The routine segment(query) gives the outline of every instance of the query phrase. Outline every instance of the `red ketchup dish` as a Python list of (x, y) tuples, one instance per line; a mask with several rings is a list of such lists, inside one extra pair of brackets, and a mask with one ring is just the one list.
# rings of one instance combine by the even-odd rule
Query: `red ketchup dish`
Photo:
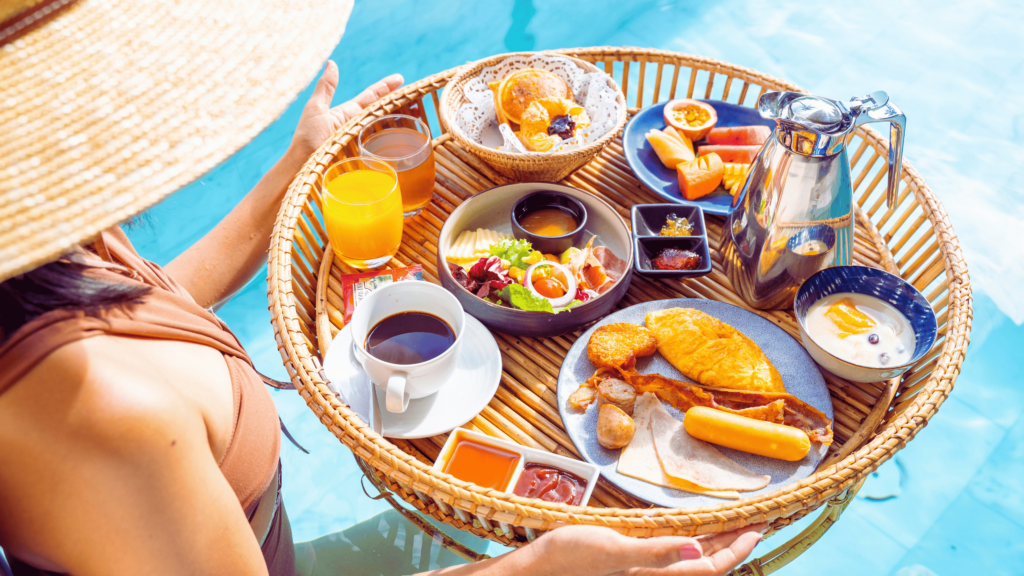
[(576, 506), (580, 505), (586, 492), (587, 482), (573, 474), (552, 466), (541, 464), (527, 464), (522, 471), (514, 490), (515, 495), (530, 498), (535, 498), (550, 502)]

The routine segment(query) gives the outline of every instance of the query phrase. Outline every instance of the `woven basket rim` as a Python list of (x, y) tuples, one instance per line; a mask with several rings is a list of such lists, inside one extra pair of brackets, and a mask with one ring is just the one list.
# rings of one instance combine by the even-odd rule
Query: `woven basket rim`
[[(455, 73), (448, 81), (441, 98), (441, 104), (438, 116), (446, 131), (458, 142), (478, 154), (484, 153), (490, 155), (504, 158), (510, 161), (533, 161), (554, 164), (579, 156), (598, 151), (614, 138), (624, 126), (628, 118), (625, 96), (618, 84), (611, 75), (606, 73), (590, 62), (553, 50), (532, 52), (528, 51), (504, 53), (487, 57), (454, 69)], [(462, 88), (465, 83), (478, 75), (483, 68), (513, 57), (539, 55), (548, 54), (566, 58), (585, 70), (605, 74), (608, 82), (616, 91), (621, 104), (620, 113), (615, 125), (605, 134), (590, 144), (573, 149), (556, 152), (545, 152), (509, 153), (491, 149), (474, 141), (461, 131), (453, 120), (454, 115), (465, 100), (465, 96)]]
[[(282, 296), (290, 293), (292, 237), (302, 204), (315, 193), (314, 184), (321, 158), (329, 158), (338, 153), (368, 118), (394, 109), (427, 87), (436, 89), (451, 80), (463, 68), (454, 68), (425, 78), (377, 102), (343, 128), (314, 155), (293, 182), (275, 227), (268, 276), (270, 306), (282, 356), (295, 384), (311, 396), (306, 401), (322, 419), (330, 418), (329, 428), (339, 423), (357, 456), (378, 460), (395, 469), (390, 475), (409, 484), (422, 486), (429, 490), (439, 489), (483, 509), (515, 513), (520, 518), (539, 518), (556, 523), (585, 523), (628, 528), (692, 527), (694, 533), (707, 533), (700, 528), (711, 524), (736, 527), (790, 515), (822, 504), (824, 499), (853, 484), (901, 449), (927, 422), (948, 395), (957, 376), (970, 330), (970, 282), (961, 249), (944, 209), (911, 163), (904, 159), (902, 176), (935, 231), (947, 276), (949, 320), (940, 354), (927, 382), (904, 411), (847, 456), (820, 469), (812, 475), (767, 494), (696, 508), (591, 508), (549, 504), (483, 489), (433, 470), (372, 431), (328, 390), (318, 357), (304, 350), (303, 333), (295, 327), (300, 320), (293, 304), (284, 304)], [(551, 51), (556, 53), (585, 56), (607, 61), (648, 59), (659, 62), (676, 63), (748, 80), (767, 88), (803, 91), (794, 85), (749, 69), (698, 56), (654, 49), (597, 47)], [(876, 131), (858, 128), (876, 152), (887, 149), (885, 142)], [(668, 524), (653, 522), (656, 517)]]

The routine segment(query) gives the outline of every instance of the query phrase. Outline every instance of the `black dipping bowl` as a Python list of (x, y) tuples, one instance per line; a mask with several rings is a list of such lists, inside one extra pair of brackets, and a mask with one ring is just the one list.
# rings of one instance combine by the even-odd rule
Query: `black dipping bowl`
[[(511, 212), (512, 235), (517, 239), (527, 239), (532, 245), (534, 250), (547, 254), (559, 255), (568, 249), (578, 245), (582, 239), (587, 222), (587, 211), (583, 204), (575, 198), (562, 193), (551, 191), (539, 191), (525, 196), (515, 203)], [(547, 208), (561, 209), (570, 213), (577, 222), (577, 227), (572, 231), (564, 235), (554, 237), (537, 235), (526, 230), (520, 225), (519, 220), (530, 213)]]
[[(492, 330), (517, 336), (546, 337), (573, 332), (608, 314), (623, 297), (628, 289), (633, 272), (634, 250), (629, 227), (617, 211), (600, 199), (586, 192), (564, 185), (549, 183), (514, 183), (486, 190), (471, 197), (454, 210), (445, 222), (438, 239), (437, 264), (438, 275), (441, 285), (454, 294), (468, 314), (472, 315)], [(604, 294), (570, 310), (556, 314), (520, 310), (498, 305), (477, 297), (456, 282), (446, 264), (446, 255), (460, 231), (484, 228), (507, 234), (513, 231), (508, 216), (513, 206), (522, 198), (537, 191), (554, 191), (577, 200), (585, 206), (589, 215), (584, 233), (578, 247), (586, 243), (592, 233), (598, 236), (597, 244), (606, 246), (623, 261), (625, 268), (622, 275)]]

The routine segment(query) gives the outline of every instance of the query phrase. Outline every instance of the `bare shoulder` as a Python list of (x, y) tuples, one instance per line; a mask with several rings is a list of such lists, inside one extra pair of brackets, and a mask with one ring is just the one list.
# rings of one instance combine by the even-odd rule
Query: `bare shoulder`
[[(97, 337), (73, 342), (55, 350), (0, 398), (0, 438), (17, 443), (41, 441), (69, 441), (73, 444), (86, 440), (129, 449), (134, 446), (141, 448), (168, 430), (203, 422), (179, 395), (160, 381), (166, 377), (118, 342), (117, 338)], [(33, 435), (23, 434), (32, 429)], [(15, 433), (10, 439), (3, 436)]]

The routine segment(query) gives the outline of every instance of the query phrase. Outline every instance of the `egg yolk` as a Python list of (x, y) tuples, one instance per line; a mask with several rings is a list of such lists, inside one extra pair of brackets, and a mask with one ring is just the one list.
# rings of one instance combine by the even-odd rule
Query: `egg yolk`
[(544, 278), (533, 284), (534, 289), (542, 296), (549, 298), (558, 298), (564, 296), (565, 292), (561, 285), (558, 281), (551, 278)]

